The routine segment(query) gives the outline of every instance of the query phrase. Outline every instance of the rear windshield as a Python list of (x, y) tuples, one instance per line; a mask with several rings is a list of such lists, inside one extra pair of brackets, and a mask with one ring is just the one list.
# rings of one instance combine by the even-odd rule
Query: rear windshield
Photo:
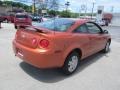
[(33, 25), (35, 26), (45, 28), (50, 30), (57, 31), (64, 32), (74, 24), (76, 22), (74, 20), (64, 19), (51, 19), (53, 20), (49, 20), (38, 24)]
[(28, 16), (26, 15), (16, 15), (16, 18), (28, 18)]

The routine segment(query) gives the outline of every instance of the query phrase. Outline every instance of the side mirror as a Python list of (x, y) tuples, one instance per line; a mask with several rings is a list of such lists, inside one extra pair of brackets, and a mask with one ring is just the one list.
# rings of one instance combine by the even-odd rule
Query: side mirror
[(106, 30), (103, 31), (104, 34), (108, 34), (109, 32)]

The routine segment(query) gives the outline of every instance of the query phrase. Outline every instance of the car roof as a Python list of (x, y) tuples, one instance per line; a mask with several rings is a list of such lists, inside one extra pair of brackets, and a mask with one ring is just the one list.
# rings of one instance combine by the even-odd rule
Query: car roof
[(66, 31), (71, 32), (73, 27), (76, 27), (80, 25), (84, 24), (88, 22), (92, 22), (89, 20), (85, 19), (73, 18), (56, 18), (55, 21), (56, 19), (62, 21), (60, 22), (67, 23), (74, 22), (74, 24), (72, 28)]
[(87, 22), (92, 22), (90, 20), (77, 18), (61, 18), (59, 19), (71, 20), (72, 20), (76, 23), (83, 24)]

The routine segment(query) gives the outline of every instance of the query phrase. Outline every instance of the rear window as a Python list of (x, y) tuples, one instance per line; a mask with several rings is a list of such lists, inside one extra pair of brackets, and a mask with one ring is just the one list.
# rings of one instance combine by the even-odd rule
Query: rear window
[(74, 24), (76, 22), (74, 20), (64, 19), (51, 19), (53, 20), (49, 20), (38, 24), (33, 25), (35, 26), (45, 28), (50, 30), (57, 31), (64, 32)]
[(16, 18), (28, 18), (28, 16), (26, 15), (16, 15)]

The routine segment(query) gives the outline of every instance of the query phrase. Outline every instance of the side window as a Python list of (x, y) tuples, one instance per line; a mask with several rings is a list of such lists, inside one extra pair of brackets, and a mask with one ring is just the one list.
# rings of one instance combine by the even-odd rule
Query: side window
[(86, 23), (86, 24), (88, 28), (89, 33), (96, 34), (100, 33), (101, 31), (99, 27), (93, 23)]
[(76, 30), (75, 28), (74, 32), (79, 33), (87, 33), (88, 32), (86, 24), (82, 24), (84, 25), (80, 25)]

